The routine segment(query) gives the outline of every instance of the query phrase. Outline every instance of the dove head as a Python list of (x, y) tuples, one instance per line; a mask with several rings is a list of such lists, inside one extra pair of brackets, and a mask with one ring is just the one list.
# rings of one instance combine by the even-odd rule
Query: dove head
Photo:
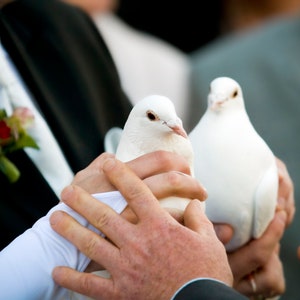
[(134, 127), (144, 134), (145, 137), (150, 136), (156, 137), (154, 136), (160, 137), (165, 134), (171, 133), (175, 133), (187, 139), (187, 135), (183, 127), (181, 119), (177, 116), (173, 102), (168, 98), (163, 96), (155, 95), (151, 95), (139, 101), (133, 108), (130, 114), (127, 123), (131, 128), (132, 131)]
[(244, 108), (244, 102), (241, 88), (239, 84), (234, 80), (228, 77), (220, 77), (213, 80), (210, 85), (210, 91), (208, 97), (208, 108), (213, 111), (218, 112), (223, 110), (228, 107), (239, 108)]

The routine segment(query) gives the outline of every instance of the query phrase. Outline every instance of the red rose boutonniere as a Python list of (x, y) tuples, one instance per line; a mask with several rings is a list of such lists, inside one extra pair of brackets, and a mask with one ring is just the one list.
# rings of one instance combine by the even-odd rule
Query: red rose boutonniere
[(26, 129), (33, 123), (34, 117), (31, 111), (27, 108), (20, 107), (15, 109), (12, 115), (8, 117), (5, 110), (0, 109), (0, 170), (8, 179), (12, 183), (18, 180), (20, 173), (17, 167), (5, 156), (9, 153), (28, 147), (39, 149), (39, 148), (35, 141), (31, 136), (27, 134)]

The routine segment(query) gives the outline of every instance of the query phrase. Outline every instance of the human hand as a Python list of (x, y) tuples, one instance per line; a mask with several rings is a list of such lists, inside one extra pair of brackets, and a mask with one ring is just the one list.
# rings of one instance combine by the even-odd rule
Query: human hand
[[(171, 196), (176, 196), (193, 199), (204, 200), (207, 196), (206, 192), (197, 180), (189, 176), (183, 174), (190, 175), (190, 168), (187, 162), (183, 157), (171, 152), (161, 151), (157, 151), (142, 156), (126, 163), (149, 187), (157, 199), (160, 199)], [(114, 158), (114, 154), (104, 153), (99, 156), (87, 167), (76, 174), (72, 183), (79, 186), (92, 194), (97, 193), (111, 191), (116, 189), (106, 177), (102, 169), (103, 164), (107, 158)], [(135, 214), (128, 205), (121, 213), (121, 216), (133, 223), (137, 221)], [(92, 260), (86, 270), (86, 272), (91, 272), (104, 269)], [(182, 212), (168, 211), (182, 222)]]
[[(187, 162), (183, 157), (171, 152), (161, 151), (157, 151), (142, 156), (126, 163), (149, 187), (157, 199), (162, 199), (171, 196), (175, 196), (192, 199), (205, 200), (207, 196), (207, 193), (196, 179), (189, 176), (184, 176), (184, 174), (190, 175), (190, 168)], [(116, 189), (106, 178), (102, 170), (103, 162), (108, 158), (114, 157), (114, 154), (104, 153), (98, 157), (86, 168), (76, 174), (72, 184), (79, 186), (92, 194), (97, 193), (111, 191)], [(121, 215), (135, 223), (135, 216), (128, 206), (122, 213)], [(173, 214), (177, 212), (172, 211)]]
[[(279, 242), (283, 235), (286, 224), (287, 215), (285, 211), (281, 210), (276, 212), (275, 216), (263, 235), (258, 239), (252, 240), (244, 246), (233, 252), (228, 254), (229, 263), (233, 272), (234, 280), (234, 288), (243, 294), (249, 297), (251, 296), (264, 295), (265, 297), (269, 297), (282, 294), (285, 289), (285, 283), (283, 270), (279, 255)], [(249, 278), (250, 273), (252, 277)]]
[(52, 215), (50, 220), (52, 228), (67, 239), (86, 255), (105, 267), (111, 275), (110, 280), (88, 273), (81, 273), (66, 267), (58, 267), (53, 272), (53, 278), (60, 285), (93, 298), (110, 299), (169, 299), (179, 287), (191, 279), (201, 277), (211, 277), (222, 281), (229, 285), (232, 285), (232, 276), (227, 259), (225, 249), (216, 236), (212, 225), (203, 212), (199, 201), (191, 201), (184, 213), (184, 227), (160, 206), (156, 199), (149, 189), (125, 164), (113, 159), (108, 159), (102, 165), (102, 170), (110, 182), (122, 193), (137, 216), (138, 220), (136, 224), (132, 224), (117, 214), (107, 206), (93, 199), (90, 195), (80, 188), (75, 186), (65, 189), (62, 194), (62, 200), (69, 206), (82, 215), (95, 227), (104, 233), (112, 243), (80, 225), (68, 215), (62, 212), (56, 212)]
[[(285, 281), (283, 267), (282, 263), (279, 256), (279, 244), (277, 248), (272, 254), (269, 260), (263, 267), (259, 269), (255, 272), (250, 274), (246, 279), (248, 280), (248, 284), (246, 287), (247, 281), (243, 281), (245, 291), (243, 292), (245, 295), (249, 295), (251, 300), (264, 299), (279, 299), (280, 295), (284, 294), (285, 288)], [(251, 291), (247, 293), (249, 290), (249, 283), (251, 287)], [(241, 285), (239, 289), (242, 289)], [(259, 283), (259, 285), (256, 284)], [(252, 291), (255, 290), (255, 292)]]
[[(148, 186), (154, 194), (156, 198), (160, 199), (170, 196), (176, 196), (194, 199), (203, 200), (208, 196), (206, 192), (197, 180), (189, 176), (183, 176), (183, 174), (190, 175), (190, 169), (188, 163), (183, 157), (171, 152), (161, 151), (156, 151), (142, 156), (126, 163)], [(102, 167), (107, 158), (113, 158), (114, 154), (104, 153), (99, 156), (86, 168), (80, 171), (76, 174), (72, 183), (73, 185), (77, 185), (84, 189), (91, 194), (117, 190), (106, 178), (102, 170)]]

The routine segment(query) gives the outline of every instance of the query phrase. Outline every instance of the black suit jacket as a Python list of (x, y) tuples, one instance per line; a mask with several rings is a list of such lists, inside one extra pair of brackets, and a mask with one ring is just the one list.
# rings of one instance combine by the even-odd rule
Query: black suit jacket
[[(121, 88), (117, 72), (109, 52), (102, 38), (89, 17), (80, 10), (65, 4), (58, 0), (19, 0), (6, 5), (0, 10), (0, 36), (1, 42), (9, 54), (38, 105), (57, 140), (73, 171), (76, 172), (85, 167), (96, 157), (103, 152), (103, 139), (106, 132), (113, 126), (123, 127), (131, 108), (130, 103)], [(2, 248), (18, 235), (28, 228), (59, 201), (44, 179), (23, 151), (10, 155), (12, 159), (20, 169), (22, 178), (16, 183), (11, 185), (1, 173), (0, 176), (1, 197), (0, 202), (0, 248)]]
[(231, 300), (245, 300), (249, 299), (240, 294), (231, 288), (219, 282), (211, 280), (207, 280), (203, 279), (204, 280), (198, 280), (191, 283), (187, 285), (175, 296), (174, 300)]

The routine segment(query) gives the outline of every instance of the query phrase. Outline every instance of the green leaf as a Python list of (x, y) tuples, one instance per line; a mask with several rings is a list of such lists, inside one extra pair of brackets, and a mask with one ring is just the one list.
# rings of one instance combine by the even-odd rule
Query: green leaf
[(2, 120), (7, 117), (7, 114), (5, 110), (4, 109), (0, 109), (0, 120)]
[(8, 153), (28, 147), (32, 148), (39, 149), (39, 147), (33, 138), (29, 135), (25, 133), (22, 133), (19, 137), (19, 138), (14, 144), (10, 145), (5, 148), (5, 152)]
[(0, 170), (8, 179), (11, 183), (15, 182), (19, 179), (20, 175), (20, 173), (16, 166), (6, 157), (2, 155), (1, 157), (0, 155)]

